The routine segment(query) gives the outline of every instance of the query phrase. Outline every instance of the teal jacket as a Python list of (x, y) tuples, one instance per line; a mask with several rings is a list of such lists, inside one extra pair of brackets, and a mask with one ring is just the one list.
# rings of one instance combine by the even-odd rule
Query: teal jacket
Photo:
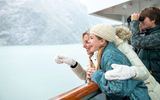
[(131, 40), (132, 38), (131, 43), (133, 46), (134, 47), (140, 49), (139, 53), (138, 54), (138, 55), (144, 64), (150, 72), (159, 83), (160, 83), (160, 25), (157, 25), (157, 26), (153, 28), (147, 29), (144, 35), (141, 35), (139, 31), (139, 22), (137, 21), (132, 21), (131, 23), (131, 27), (130, 27), (133, 34)]
[(116, 80), (110, 81), (105, 79), (104, 74), (107, 71), (112, 69), (111, 64), (116, 64), (131, 65), (129, 61), (124, 54), (123, 54), (117, 49), (113, 43), (109, 43), (105, 48), (102, 55), (100, 69), (93, 73), (91, 77), (91, 80), (98, 84), (98, 85), (102, 92), (103, 92), (110, 97), (118, 97), (115, 99), (119, 100), (119, 98), (127, 96), (132, 100), (150, 100), (150, 97), (149, 97), (147, 88), (142, 81), (134, 80), (130, 79), (126, 80)]

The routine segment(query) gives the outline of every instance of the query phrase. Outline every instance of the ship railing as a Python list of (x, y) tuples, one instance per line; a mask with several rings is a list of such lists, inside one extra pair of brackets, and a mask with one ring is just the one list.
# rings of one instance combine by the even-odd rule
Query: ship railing
[(77, 87), (73, 89), (61, 94), (51, 98), (48, 100), (88, 100), (93, 98), (97, 95), (100, 94), (100, 89), (99, 91), (98, 85), (93, 82), (88, 82), (90, 83), (87, 83), (83, 85)]

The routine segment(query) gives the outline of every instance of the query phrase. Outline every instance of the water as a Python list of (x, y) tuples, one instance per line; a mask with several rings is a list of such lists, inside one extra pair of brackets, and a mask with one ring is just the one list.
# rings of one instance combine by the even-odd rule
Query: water
[(47, 100), (52, 97), (76, 87), (82, 84), (84, 84), (84, 81), (82, 81), (70, 70), (69, 66), (65, 65), (66, 64), (59, 65), (55, 63), (53, 59), (54, 59), (55, 55), (60, 54), (64, 54), (68, 56), (72, 57), (78, 61), (83, 65), (87, 65), (87, 56), (85, 50), (83, 49), (81, 44), (75, 44), (73, 45), (65, 45), (43, 46), (4, 46), (0, 47), (0, 100)]

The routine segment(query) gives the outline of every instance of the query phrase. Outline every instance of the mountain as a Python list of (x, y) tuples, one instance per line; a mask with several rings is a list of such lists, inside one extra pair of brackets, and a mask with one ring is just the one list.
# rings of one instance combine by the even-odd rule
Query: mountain
[(0, 45), (47, 45), (62, 44), (66, 44), (77, 43), (81, 42), (81, 37), (82, 33), (89, 29), (91, 26), (97, 23), (112, 23), (109, 20), (92, 16), (87, 14), (87, 10), (84, 5), (81, 4), (79, 0), (26, 0), (1, 0), (0, 3)]

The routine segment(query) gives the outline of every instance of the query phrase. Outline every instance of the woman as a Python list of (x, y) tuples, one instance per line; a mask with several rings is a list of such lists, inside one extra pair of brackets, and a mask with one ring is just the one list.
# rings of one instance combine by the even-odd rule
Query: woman
[(113, 27), (103, 24), (100, 24), (93, 26), (90, 31), (90, 38), (89, 43), (91, 44), (90, 51), (93, 52), (97, 51), (98, 49), (98, 70), (95, 70), (91, 76), (91, 80), (98, 84), (99, 87), (102, 91), (103, 92), (111, 98), (117, 99), (118, 100), (126, 98), (130, 98), (132, 100), (150, 100), (150, 98), (148, 95), (147, 89), (143, 82), (141, 81), (129, 79), (130, 80), (113, 80), (115, 81), (106, 80), (104, 76), (105, 72), (112, 69), (111, 64), (115, 64), (113, 63), (120, 64), (128, 65), (130, 66), (131, 64), (124, 54), (123, 54), (117, 49), (113, 43), (112, 43), (115, 38), (115, 31)]
[(116, 64), (112, 65), (112, 68), (114, 68), (114, 70), (109, 71), (105, 73), (105, 78), (108, 80), (123, 80), (131, 78), (139, 80), (144, 80), (145, 84), (146, 85), (148, 89), (149, 95), (150, 96), (152, 100), (160, 100), (159, 91), (160, 93), (160, 85), (149, 72), (146, 68), (145, 66), (134, 51), (133, 51), (132, 47), (128, 44), (128, 40), (130, 39), (131, 33), (127, 27), (121, 26), (120, 27), (116, 27), (116, 35), (118, 36), (114, 42), (118, 48), (122, 53), (126, 55), (126, 56), (130, 61), (132, 65), (132, 67), (129, 67), (125, 65), (118, 65)]
[(92, 54), (94, 53), (92, 52), (90, 52), (90, 46), (88, 42), (89, 38), (89, 34), (90, 33), (86, 32), (82, 34), (83, 47), (85, 48), (87, 53), (89, 56), (89, 65), (87, 65), (87, 70), (84, 70), (79, 63), (71, 58), (63, 56), (60, 56), (60, 55), (55, 58), (55, 62), (59, 64), (63, 64), (64, 63), (69, 65), (74, 73), (81, 79), (84, 80), (90, 80), (90, 76), (92, 72), (92, 70), (95, 70), (96, 69), (94, 64), (96, 63), (96, 60), (92, 59), (96, 56)]

